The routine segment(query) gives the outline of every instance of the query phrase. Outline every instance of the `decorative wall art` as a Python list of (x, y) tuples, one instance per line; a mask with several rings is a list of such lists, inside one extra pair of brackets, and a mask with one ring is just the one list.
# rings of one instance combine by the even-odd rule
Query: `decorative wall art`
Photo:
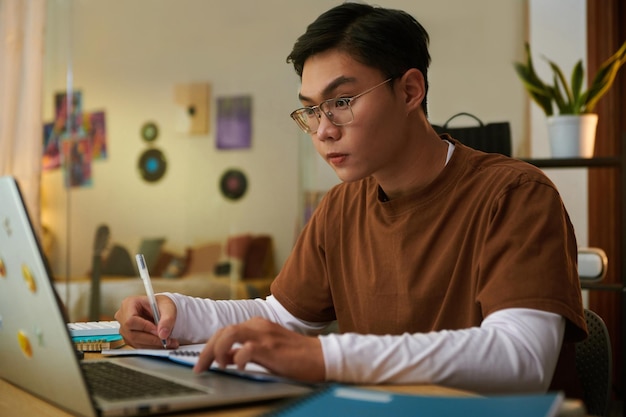
[(107, 147), (106, 124), (106, 116), (103, 110), (94, 112), (86, 113), (83, 120), (83, 125), (88, 138), (91, 143), (92, 160), (103, 160), (107, 158)]
[(208, 83), (191, 83), (189, 84), (180, 84), (175, 86), (174, 91), (174, 98), (177, 105), (179, 105), (179, 110), (176, 115), (176, 131), (192, 135), (201, 135), (208, 134), (209, 130), (209, 108), (210, 86)]
[(141, 128), (141, 135), (142, 139), (146, 142), (153, 142), (158, 137), (159, 131), (158, 126), (153, 122), (146, 122)]
[(167, 162), (164, 153), (159, 149), (152, 147), (153, 144), (159, 136), (159, 130), (158, 125), (154, 122), (150, 121), (143, 124), (140, 130), (141, 139), (150, 147), (142, 153), (138, 160), (137, 167), (142, 178), (144, 180), (148, 182), (155, 182), (160, 180), (165, 175), (167, 168)]
[(216, 145), (218, 149), (245, 149), (251, 147), (252, 124), (252, 96), (240, 96), (238, 97), (226, 97), (218, 98), (217, 103), (217, 128)]
[(69, 95), (64, 92), (55, 94), (54, 98), (55, 118), (53, 122), (44, 124), (43, 142), (44, 140), (42, 163), (43, 170), (63, 169), (66, 187), (83, 187), (92, 185), (91, 170), (92, 161), (107, 159), (106, 115), (103, 111), (83, 112), (82, 95), (81, 91), (74, 91), (72, 95), (72, 101), (68, 102)]
[(244, 196), (247, 189), (247, 179), (244, 173), (237, 169), (230, 169), (224, 172), (220, 180), (220, 190), (223, 196), (230, 200), (237, 200)]
[(66, 187), (86, 187), (92, 185), (92, 177), (91, 164), (92, 160), (91, 149), (91, 144), (88, 138), (79, 135), (75, 135), (61, 140), (61, 157)]
[(143, 179), (148, 182), (155, 182), (161, 179), (165, 173), (167, 168), (167, 163), (164, 153), (158, 149), (152, 148), (143, 152), (140, 157), (138, 163), (138, 168)]

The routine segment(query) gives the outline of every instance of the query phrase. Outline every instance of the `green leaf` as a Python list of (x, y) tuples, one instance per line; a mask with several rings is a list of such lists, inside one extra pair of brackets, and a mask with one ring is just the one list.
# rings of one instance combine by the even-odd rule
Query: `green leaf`
[(626, 62), (626, 42), (624, 42), (618, 51), (605, 61), (598, 70), (588, 90), (588, 95), (584, 103), (585, 107), (584, 112), (592, 112), (600, 98), (603, 97), (613, 84), (619, 70)]
[(537, 75), (534, 69), (533, 63), (530, 51), (530, 45), (526, 42), (525, 47), (527, 58), (525, 64), (521, 63), (514, 63), (514, 67), (525, 88), (529, 94), (531, 98), (544, 112), (548, 116), (553, 115), (551, 88), (544, 83)]
[(531, 56), (530, 45), (526, 41), (525, 48), (527, 57), (525, 63), (515, 63), (515, 69), (529, 95), (544, 111), (547, 116), (553, 115), (553, 101), (561, 114), (579, 114), (592, 112), (599, 99), (605, 95), (614, 82), (620, 68), (626, 64), (626, 42), (608, 59), (602, 63), (587, 90), (583, 92), (584, 72), (582, 60), (578, 61), (572, 71), (570, 83), (569, 85), (563, 73), (557, 64), (547, 59), (553, 73), (553, 85), (546, 85), (536, 74)]
[(576, 108), (580, 106), (580, 98), (582, 89), (584, 73), (582, 60), (579, 60), (575, 66), (572, 72), (571, 80), (571, 84), (573, 99), (573, 104)]
[(556, 104), (560, 114), (570, 114), (571, 112), (568, 105), (561, 92), (557, 78), (558, 78), (555, 73), (553, 83), (552, 92), (553, 98)]
[[(554, 85), (556, 90), (559, 94), (559, 99), (561, 100), (561, 104), (559, 104), (559, 108), (563, 107), (568, 109), (574, 101), (573, 95), (571, 90), (563, 73), (556, 63), (546, 58), (554, 74)], [(562, 87), (564, 95), (561, 95), (561, 91), (558, 85), (559, 82)]]

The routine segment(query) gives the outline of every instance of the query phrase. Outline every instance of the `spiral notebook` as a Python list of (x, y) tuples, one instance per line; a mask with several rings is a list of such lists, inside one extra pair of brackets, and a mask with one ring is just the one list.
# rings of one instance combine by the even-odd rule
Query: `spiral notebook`
[(475, 417), (496, 416), (519, 417), (552, 417), (557, 415), (563, 401), (563, 393), (527, 394), (502, 396), (474, 397), (425, 396), (393, 393), (341, 385), (333, 385), (287, 403), (281, 408), (262, 415), (266, 417), (274, 416), (297, 417), (322, 416), (327, 417), (342, 416), (376, 417), (383, 416), (406, 417), (412, 416), (429, 417)]
[[(189, 366), (194, 366), (205, 344), (192, 344), (190, 345), (183, 345), (176, 349), (103, 349), (101, 353), (104, 357), (125, 356), (140, 356), (166, 358), (173, 362)], [(244, 370), (239, 370), (234, 364), (222, 369), (215, 363), (208, 369), (210, 371), (262, 382), (283, 382), (293, 384), (299, 384), (313, 386), (312, 384), (301, 382), (278, 376), (269, 372), (266, 368), (254, 363), (248, 363)]]

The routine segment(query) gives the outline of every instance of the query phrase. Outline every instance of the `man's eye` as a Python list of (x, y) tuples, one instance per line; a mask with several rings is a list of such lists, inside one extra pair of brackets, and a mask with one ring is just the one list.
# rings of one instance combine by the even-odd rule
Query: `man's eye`
[(334, 109), (337, 110), (347, 109), (349, 106), (350, 99), (348, 98), (338, 98), (340, 99), (335, 99), (333, 102)]
[(302, 112), (306, 117), (311, 118), (316, 117), (316, 114), (313, 108), (304, 108)]

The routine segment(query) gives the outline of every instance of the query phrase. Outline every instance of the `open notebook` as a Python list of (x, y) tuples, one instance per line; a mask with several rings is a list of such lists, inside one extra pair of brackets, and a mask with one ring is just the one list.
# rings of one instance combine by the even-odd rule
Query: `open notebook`
[[(205, 345), (203, 344), (193, 344), (191, 345), (183, 345), (176, 349), (106, 349), (101, 352), (104, 357), (130, 356), (165, 358), (173, 362), (189, 366), (191, 367), (195, 365), (201, 352)], [(297, 381), (292, 380), (275, 375), (270, 372), (265, 368), (254, 363), (248, 363), (244, 370), (240, 370), (234, 365), (230, 365), (225, 368), (221, 368), (215, 363), (210, 367), (209, 371), (225, 374), (258, 381), (275, 382), (298, 383)]]
[[(52, 276), (32, 226), (17, 183), (11, 176), (0, 177), (0, 377), (15, 385), (76, 415), (92, 416), (123, 415), (145, 415), (236, 404), (294, 396), (310, 392), (311, 388), (298, 384), (279, 382), (263, 382), (212, 372), (194, 374), (189, 367), (159, 358), (142, 356), (130, 356), (80, 361), (77, 357), (61, 304), (52, 284)], [(100, 373), (103, 369), (119, 376), (102, 378)], [(167, 393), (157, 391), (149, 382), (167, 389)]]

